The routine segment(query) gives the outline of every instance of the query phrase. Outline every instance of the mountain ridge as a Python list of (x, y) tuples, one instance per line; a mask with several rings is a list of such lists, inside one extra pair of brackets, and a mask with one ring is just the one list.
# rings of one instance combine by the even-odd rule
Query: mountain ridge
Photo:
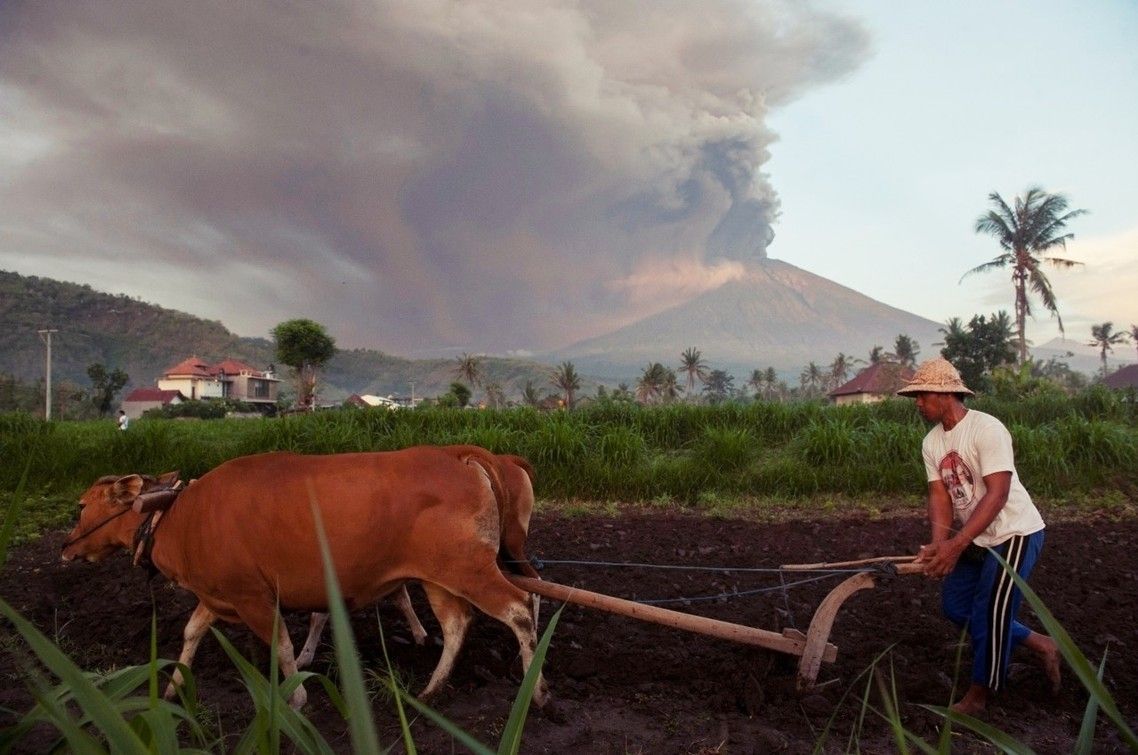
[[(237, 336), (218, 323), (123, 295), (98, 292), (90, 286), (0, 270), (0, 371), (27, 383), (43, 379), (45, 372), (45, 345), (36, 331), (53, 328), (52, 379), (88, 386), (87, 366), (96, 362), (126, 371), (131, 379), (122, 395), (133, 388), (153, 386), (163, 371), (192, 355), (211, 363), (233, 357), (261, 370), (276, 361), (274, 344), (268, 339)], [(364, 394), (433, 396), (446, 392), (455, 378), (455, 359), (412, 360), (369, 349), (340, 349), (321, 373), (320, 400), (339, 401), (354, 393)], [(483, 360), (484, 381), (500, 383), (507, 396), (519, 395), (528, 380), (541, 392), (552, 392), (547, 366), (524, 360), (488, 357)]]
[(579, 368), (601, 373), (661, 360), (660, 354), (674, 354), (677, 361), (682, 350), (695, 345), (712, 367), (724, 368), (738, 377), (749, 375), (753, 369), (772, 366), (784, 374), (797, 373), (806, 363), (827, 361), (840, 352), (863, 359), (875, 345), (891, 349), (898, 335), (905, 334), (918, 341), (924, 357), (936, 352), (933, 344), (941, 339), (940, 324), (877, 301), (854, 290), (780, 260), (766, 259), (748, 263), (741, 276), (715, 289), (606, 334), (581, 341), (548, 354), (553, 357), (573, 360)]

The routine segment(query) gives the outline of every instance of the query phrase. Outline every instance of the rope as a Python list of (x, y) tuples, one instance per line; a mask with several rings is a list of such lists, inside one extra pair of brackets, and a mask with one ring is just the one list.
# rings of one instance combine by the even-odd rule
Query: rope
[[(777, 568), (699, 566), (600, 561), (535, 559), (541, 564), (601, 567), (710, 572), (778, 573), (780, 582), (777, 586), (742, 591), (734, 590), (713, 595), (657, 599), (629, 599), (633, 602), (645, 605), (689, 604), (719, 601), (737, 597), (746, 597), (768, 593), (782, 593), (784, 611), (792, 628), (796, 628), (794, 616), (789, 603), (789, 589), (824, 580), (840, 575), (855, 574), (874, 570), (870, 568), (838, 568), (793, 570), (797, 574), (816, 574), (818, 575), (787, 583), (785, 579), (788, 570)], [(520, 561), (505, 561), (514, 564)]]
[(675, 603), (683, 603), (683, 604), (715, 601), (735, 597), (744, 597), (773, 592), (785, 592), (789, 588), (824, 580), (835, 575), (827, 574), (776, 586), (742, 591), (735, 590), (715, 595), (666, 599), (655, 599), (633, 600), (633, 602), (649, 605), (659, 605)]
[[(779, 568), (735, 567), (723, 566), (698, 566), (638, 563), (634, 562), (617, 562), (574, 560), (554, 560), (541, 558), (537, 560), (542, 564), (587, 566), (692, 571), (734, 572), (784, 574), (787, 570)], [(866, 568), (829, 568), (827, 569), (798, 569), (792, 571), (799, 573), (854, 574), (873, 570)], [(512, 564), (522, 563), (518, 561), (506, 561), (503, 563)]]

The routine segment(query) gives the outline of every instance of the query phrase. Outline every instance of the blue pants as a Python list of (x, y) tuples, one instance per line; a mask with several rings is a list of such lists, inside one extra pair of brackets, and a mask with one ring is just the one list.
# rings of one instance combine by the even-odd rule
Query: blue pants
[(985, 549), (982, 560), (968, 560), (963, 556), (943, 582), (942, 603), (945, 616), (958, 626), (969, 631), (973, 655), (972, 682), (998, 692), (1005, 680), (1012, 648), (1024, 640), (1032, 631), (1015, 619), (1022, 597), (1012, 578), (991, 554), (994, 549), (1025, 580), (1029, 577), (1042, 548), (1045, 534), (1042, 530), (1027, 536), (1014, 536), (990, 550)]

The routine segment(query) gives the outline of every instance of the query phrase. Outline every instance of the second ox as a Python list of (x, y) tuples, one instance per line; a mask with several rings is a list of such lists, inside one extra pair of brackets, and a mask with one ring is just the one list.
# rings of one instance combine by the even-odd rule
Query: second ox
[[(499, 561), (501, 569), (537, 579), (541, 577), (531, 564), (525, 552), (525, 545), (535, 501), (533, 485), (534, 469), (525, 457), (506, 454), (494, 454), (493, 461), (501, 483), (501, 489), (495, 489), (498, 503), (500, 536)], [(298, 668), (304, 668), (312, 662), (328, 617), (326, 613), (318, 612), (311, 615), (308, 635), (300, 653), (296, 656)], [(415, 613), (405, 587), (395, 594), (394, 599), (409, 624), (415, 643), (422, 645), (427, 634)], [(465, 454), (485, 452), (481, 447), (469, 445), (431, 447), (460, 458)], [(534, 624), (538, 623), (540, 597), (535, 593), (532, 597)]]

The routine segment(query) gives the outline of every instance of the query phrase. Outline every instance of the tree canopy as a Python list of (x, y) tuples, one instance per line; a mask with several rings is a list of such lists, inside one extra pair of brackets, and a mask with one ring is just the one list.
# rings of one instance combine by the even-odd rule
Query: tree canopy
[(311, 406), (314, 400), (316, 385), (316, 375), (319, 369), (333, 357), (336, 351), (334, 338), (327, 333), (323, 325), (307, 319), (294, 319), (280, 323), (271, 331), (276, 345), (276, 355), (278, 361), (290, 367), (295, 371), (297, 380), (297, 403), (301, 406)]
[(958, 370), (967, 386), (976, 391), (987, 391), (991, 387), (990, 376), (996, 368), (1014, 363), (1017, 356), (1012, 345), (1012, 324), (1006, 311), (1000, 311), (987, 318), (982, 315), (974, 315), (965, 328), (959, 318), (951, 318), (940, 331), (945, 335), (941, 356), (949, 360)]
[(104, 416), (110, 413), (112, 409), (115, 395), (129, 382), (129, 375), (118, 367), (109, 372), (102, 363), (93, 363), (87, 367), (87, 373), (92, 382), (91, 400), (100, 414)]

